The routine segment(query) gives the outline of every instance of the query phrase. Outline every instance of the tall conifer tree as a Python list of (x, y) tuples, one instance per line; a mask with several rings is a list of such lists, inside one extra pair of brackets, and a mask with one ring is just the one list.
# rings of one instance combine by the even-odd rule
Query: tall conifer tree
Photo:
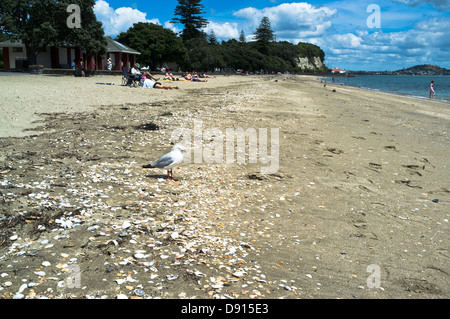
[(172, 23), (180, 23), (184, 25), (184, 29), (182, 32), (182, 37), (185, 42), (191, 39), (203, 37), (203, 32), (200, 30), (208, 25), (208, 21), (201, 16), (204, 14), (204, 7), (201, 3), (200, 4), (201, 0), (178, 0), (178, 4), (179, 3), (175, 9), (174, 14), (176, 17), (172, 19)]
[(275, 37), (273, 30), (272, 30), (270, 21), (268, 17), (263, 17), (259, 26), (254, 34), (256, 42), (258, 43), (259, 51), (264, 54), (269, 54), (270, 44), (274, 41)]

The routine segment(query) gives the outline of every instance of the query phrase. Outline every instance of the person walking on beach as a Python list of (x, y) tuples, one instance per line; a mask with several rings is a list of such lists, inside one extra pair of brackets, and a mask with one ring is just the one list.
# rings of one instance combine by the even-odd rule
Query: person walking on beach
[(430, 100), (433, 96), (433, 99), (435, 95), (434, 86), (434, 81), (431, 81), (430, 87), (429, 90), (429, 98)]

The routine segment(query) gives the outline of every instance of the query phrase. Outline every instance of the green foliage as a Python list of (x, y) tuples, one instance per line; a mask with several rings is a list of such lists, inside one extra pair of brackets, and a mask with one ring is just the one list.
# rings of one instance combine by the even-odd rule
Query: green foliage
[(156, 24), (139, 22), (125, 32), (120, 33), (116, 39), (117, 41), (134, 49), (140, 52), (142, 54), (137, 57), (137, 62), (147, 65), (148, 63), (154, 69), (162, 65), (167, 62), (175, 62), (179, 64), (185, 62), (186, 48), (181, 39), (172, 31)]
[[(292, 73), (305, 72), (326, 71), (326, 67), (322, 70), (303, 70), (298, 67), (298, 61), (299, 57), (308, 57), (312, 62), (314, 57), (324, 58), (323, 51), (318, 47), (310, 44), (310, 50), (307, 54), (301, 53), (298, 46), (288, 42), (275, 42), (270, 44), (269, 51), (266, 53), (261, 52), (260, 44), (256, 42), (243, 43), (235, 39), (224, 41), (220, 44), (216, 45), (211, 45), (203, 38), (197, 38), (189, 41), (185, 44), (187, 48), (186, 60), (179, 65), (184, 69), (201, 71), (210, 71), (219, 68), (241, 69), (246, 71), (255, 72), (290, 72)], [(304, 44), (304, 46), (309, 46), (309, 44)]]
[(255, 40), (263, 44), (267, 44), (274, 41), (275, 36), (273, 30), (272, 30), (270, 21), (268, 17), (263, 17), (259, 26), (256, 30), (255, 35)]
[(300, 42), (297, 46), (299, 55), (303, 57), (307, 57), (311, 60), (314, 57), (320, 57), (322, 63), (325, 59), (325, 54), (323, 50), (322, 51), (320, 47), (313, 44)]
[(200, 5), (201, 0), (178, 0), (178, 4), (179, 3), (175, 9), (174, 14), (176, 17), (172, 19), (172, 23), (180, 23), (184, 25), (184, 29), (181, 36), (184, 41), (187, 41), (196, 38), (202, 37), (202, 33), (201, 29), (207, 26), (207, 20), (202, 17), (204, 7), (201, 3)]
[[(36, 59), (37, 54), (49, 45), (54, 46), (70, 44), (74, 46), (79, 46), (85, 49), (88, 53), (93, 54), (101, 53), (105, 52), (106, 42), (104, 39), (104, 32), (101, 23), (97, 21), (93, 9), (95, 2), (94, 0), (2, 0), (0, 7), (0, 29), (3, 35), (12, 40), (22, 40), (27, 49), (27, 54), (30, 59), (31, 65)], [(80, 29), (67, 27), (67, 19), (69, 15), (66, 11), (69, 4), (76, 4), (80, 6), (80, 12), (82, 24)]]
[[(243, 30), (238, 40), (232, 39), (219, 44), (213, 30), (207, 36), (202, 30), (208, 23), (202, 16), (204, 8), (200, 0), (178, 0), (173, 22), (183, 24), (185, 28), (180, 37), (170, 30), (158, 25), (147, 23), (136, 23), (126, 32), (121, 33), (117, 38), (118, 41), (142, 53), (136, 60), (142, 64), (150, 64), (153, 69), (168, 62), (176, 62), (185, 70), (209, 71), (218, 68), (244, 69), (249, 71), (282, 72), (301, 72), (298, 66), (298, 57), (307, 57), (311, 63), (318, 56), (323, 63), (326, 54), (317, 46), (307, 43), (292, 44), (288, 42), (274, 42), (275, 36), (268, 18), (264, 17), (255, 33), (255, 41), (247, 43)], [(36, 55), (48, 45), (56, 46), (69, 44), (81, 47), (91, 54), (104, 54), (106, 45), (102, 25), (96, 19), (93, 9), (96, 0), (0, 0), (0, 39), (19, 39), (23, 41), (32, 64), (32, 58), (36, 59)], [(66, 11), (68, 4), (78, 4), (81, 9), (81, 28), (68, 28), (66, 23), (69, 15)]]
[(266, 55), (269, 54), (272, 42), (274, 41), (275, 37), (273, 30), (272, 30), (270, 21), (268, 17), (263, 17), (259, 26), (256, 30), (254, 37), (256, 41), (257, 47), (260, 52)]
[(203, 38), (195, 38), (186, 42), (187, 51), (186, 60), (181, 64), (182, 68), (187, 69), (209, 71), (213, 70), (216, 68), (221, 68), (225, 66), (225, 62), (219, 46), (217, 45), (212, 45)]
[(248, 71), (277, 72), (302, 72), (298, 65), (299, 56), (307, 56), (311, 63), (317, 55), (324, 62), (325, 53), (318, 47), (312, 44), (302, 43), (297, 46), (287, 42), (275, 42), (275, 36), (268, 17), (263, 17), (259, 26), (254, 33), (255, 41), (247, 43), (244, 32), (240, 34), (239, 41), (232, 39), (218, 44), (214, 30), (208, 36), (200, 30), (207, 25), (207, 21), (200, 16), (204, 13), (200, 0), (178, 0), (179, 4), (174, 12), (177, 17), (171, 21), (182, 23), (185, 27), (181, 35), (187, 51), (186, 58), (181, 64), (181, 68), (208, 71), (217, 68), (243, 69)]
[(244, 43), (246, 42), (246, 39), (245, 34), (243, 30), (242, 29), (240, 34), (239, 41), (239, 42)]
[[(301, 70), (298, 66), (298, 61), (299, 57), (305, 57), (304, 53), (300, 52), (298, 46), (288, 42), (274, 42), (269, 44), (267, 53), (262, 53), (260, 43), (256, 42), (243, 43), (233, 39), (231, 40), (222, 42), (221, 49), (226, 67), (237, 69), (242, 69), (250, 71), (277, 72), (289, 72), (294, 73), (307, 71)], [(308, 58), (312, 61), (314, 57), (318, 56), (322, 58), (320, 48), (310, 44), (306, 44), (318, 49), (318, 51), (310, 50), (308, 54), (312, 54)], [(312, 72), (321, 70), (308, 70)]]
[(73, 4), (79, 5), (81, 10), (81, 28), (69, 28), (63, 25), (63, 29), (60, 33), (61, 38), (59, 43), (71, 43), (71, 44), (85, 49), (88, 53), (93, 55), (97, 54), (102, 55), (106, 54), (106, 45), (107, 45), (104, 34), (102, 23), (97, 20), (93, 8), (95, 4), (95, 0), (57, 0), (58, 3), (64, 11), (63, 17), (65, 25), (69, 14), (66, 11), (68, 5)]
[(216, 36), (214, 30), (211, 30), (210, 34), (208, 36), (208, 41), (211, 45), (215, 45), (219, 44)]

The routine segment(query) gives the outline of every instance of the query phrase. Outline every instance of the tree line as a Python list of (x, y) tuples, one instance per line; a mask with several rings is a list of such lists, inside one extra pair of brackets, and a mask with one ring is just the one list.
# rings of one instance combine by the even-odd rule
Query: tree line
[(184, 70), (211, 71), (219, 69), (243, 70), (253, 72), (289, 72), (293, 73), (325, 71), (329, 70), (324, 66), (321, 70), (300, 68), (298, 62), (299, 57), (306, 57), (311, 62), (318, 56), (323, 64), (325, 53), (318, 46), (308, 43), (299, 43), (295, 45), (286, 41), (276, 42), (275, 35), (268, 17), (263, 17), (259, 26), (255, 31), (252, 41), (247, 41), (243, 30), (241, 31), (239, 39), (232, 39), (219, 43), (213, 29), (209, 34), (202, 31), (207, 25), (208, 21), (202, 17), (204, 7), (199, 0), (178, 0), (178, 5), (175, 10), (172, 22), (181, 24), (185, 27), (179, 36), (171, 30), (152, 23), (136, 23), (131, 28), (117, 36), (116, 40), (137, 50), (142, 53), (137, 59), (141, 64), (149, 65), (154, 69), (161, 66), (168, 62), (175, 62)]
[[(1, 0), (0, 5), (0, 39), (21, 40), (26, 48), (27, 56), (31, 64), (35, 64), (37, 55), (41, 52), (45, 50), (47, 46), (66, 46), (67, 44), (80, 47), (84, 49), (93, 56), (106, 54), (106, 41), (104, 35), (104, 31), (101, 22), (97, 21), (93, 8), (95, 4), (95, 0)], [(79, 17), (83, 24), (83, 28), (74, 28), (68, 27), (67, 21), (69, 16), (68, 9), (70, 5), (75, 5), (80, 8)]]
[[(204, 7), (199, 0), (178, 0), (172, 22), (182, 24), (184, 27), (181, 33), (177, 34), (163, 26), (150, 23), (137, 23), (117, 36), (116, 40), (140, 52), (137, 61), (144, 65), (150, 65), (153, 69), (163, 66), (169, 62), (176, 62), (183, 70), (211, 71), (217, 69), (241, 69), (245, 71), (284, 72), (298, 72), (319, 71), (300, 69), (298, 65), (298, 57), (307, 57), (311, 62), (315, 56), (324, 61), (325, 53), (317, 46), (307, 43), (294, 44), (287, 42), (277, 42), (268, 17), (264, 17), (253, 35), (252, 41), (247, 41), (243, 31), (238, 39), (219, 42), (213, 30), (208, 35), (203, 31), (209, 22), (204, 17)], [(34, 64), (38, 53), (44, 50), (48, 46), (63, 46), (68, 44), (86, 49), (87, 54), (103, 56), (107, 50), (104, 32), (101, 22), (97, 21), (93, 8), (95, 4), (95, 0), (1, 0), (0, 5), (0, 39), (21, 40), (25, 45), (30, 64)], [(79, 6), (82, 28), (69, 28), (67, 24), (67, 7), (74, 4)]]

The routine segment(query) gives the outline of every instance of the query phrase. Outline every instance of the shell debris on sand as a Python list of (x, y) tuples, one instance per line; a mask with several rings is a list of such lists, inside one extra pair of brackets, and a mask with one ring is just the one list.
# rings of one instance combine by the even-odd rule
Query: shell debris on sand
[[(81, 298), (118, 298), (138, 296), (145, 298), (184, 296), (206, 298), (262, 298), (269, 295), (271, 280), (247, 280), (252, 277), (265, 278), (256, 257), (260, 251), (247, 240), (250, 235), (261, 236), (270, 231), (270, 227), (250, 228), (248, 222), (240, 223), (238, 213), (244, 209), (262, 211), (270, 206), (265, 196), (266, 192), (260, 181), (245, 179), (245, 172), (231, 173), (221, 165), (209, 165), (207, 170), (186, 166), (182, 168), (184, 177), (174, 184), (155, 178), (142, 170), (138, 162), (145, 160), (152, 145), (166, 143), (168, 149), (171, 129), (188, 122), (191, 117), (182, 115), (159, 119), (157, 123), (161, 130), (149, 132), (138, 130), (129, 131), (125, 140), (123, 130), (136, 126), (135, 119), (129, 118), (129, 124), (120, 114), (125, 111), (114, 109), (107, 112), (98, 112), (93, 119), (89, 114), (55, 115), (45, 123), (55, 132), (32, 138), (23, 138), (24, 148), (31, 150), (23, 153), (6, 148), (6, 161), (0, 164), (14, 167), (0, 176), (2, 197), (12, 213), (0, 221), (4, 227), (0, 239), (0, 273), (6, 274), (0, 283), (0, 296), (7, 298), (63, 298), (68, 295)], [(65, 283), (75, 272), (80, 274), (77, 290), (72, 292)], [(76, 122), (83, 135), (68, 129), (61, 124), (59, 116), (65, 118), (64, 123)], [(24, 288), (21, 295), (16, 295), (22, 281), (36, 283), (30, 288)], [(250, 195), (245, 192), (248, 183), (258, 186)], [(171, 290), (182, 282), (183, 291)], [(24, 226), (19, 234), (20, 225)], [(253, 199), (260, 200), (252, 204)]]

